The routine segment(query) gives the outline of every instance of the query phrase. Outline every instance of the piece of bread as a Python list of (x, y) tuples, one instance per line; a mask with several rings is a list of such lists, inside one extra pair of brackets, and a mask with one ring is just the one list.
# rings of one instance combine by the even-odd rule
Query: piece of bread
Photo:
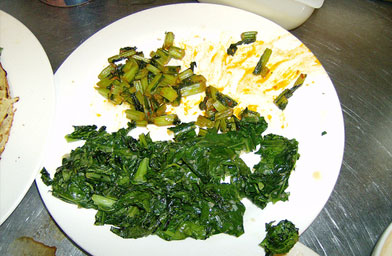
[(15, 111), (14, 107), (14, 103), (20, 99), (18, 97), (12, 98), (10, 94), (9, 85), (7, 79), (7, 74), (0, 62), (0, 156), (5, 148), (6, 143), (7, 143), (14, 116)]

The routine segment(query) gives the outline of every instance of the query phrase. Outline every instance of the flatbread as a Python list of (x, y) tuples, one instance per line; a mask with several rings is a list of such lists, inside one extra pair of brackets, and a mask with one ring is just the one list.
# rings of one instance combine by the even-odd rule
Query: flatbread
[(14, 103), (20, 99), (18, 97), (12, 98), (10, 94), (9, 85), (7, 79), (7, 74), (0, 62), (0, 157), (4, 149), (9, 137), (10, 131), (12, 124), (14, 116), (15, 111), (14, 107)]

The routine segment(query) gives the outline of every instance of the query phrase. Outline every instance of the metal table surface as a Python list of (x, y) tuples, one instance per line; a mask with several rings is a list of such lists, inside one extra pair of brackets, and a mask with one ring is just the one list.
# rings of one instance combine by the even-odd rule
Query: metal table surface
[[(392, 3), (367, 0), (326, 0), (322, 8), (314, 12), (307, 22), (291, 32), (306, 44), (319, 59), (329, 74), (337, 90), (342, 106), (345, 124), (345, 151), (340, 176), (328, 202), (314, 222), (302, 235), (300, 240), (321, 255), (370, 255), (379, 237), (392, 220)], [(77, 46), (100, 29), (120, 18), (144, 9), (166, 4), (197, 1), (159, 0), (94, 0), (85, 5), (71, 8), (59, 8), (48, 6), (37, 0), (0, 0), (0, 9), (12, 15), (26, 25), (37, 37), (46, 51), (54, 71)], [(34, 183), (15, 211), (0, 227), (0, 255), (8, 255), (19, 252), (11, 249), (14, 241), (20, 237), (30, 237), (46, 245), (57, 247), (57, 255), (85, 255), (82, 249), (77, 247), (56, 225), (48, 213)]]

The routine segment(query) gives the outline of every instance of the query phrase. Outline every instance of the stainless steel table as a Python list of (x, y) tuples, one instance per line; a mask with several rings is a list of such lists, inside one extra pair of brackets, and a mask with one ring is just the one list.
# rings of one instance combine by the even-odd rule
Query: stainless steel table
[[(370, 255), (373, 248), (383, 231), (392, 220), (392, 3), (367, 0), (326, 0), (323, 7), (314, 13), (306, 23), (291, 32), (306, 44), (322, 63), (333, 81), (341, 101), (345, 122), (346, 141), (344, 158), (339, 179), (329, 200), (322, 211), (311, 226), (301, 235), (301, 241), (321, 255)], [(71, 8), (58, 8), (45, 5), (38, 0), (0, 0), (0, 8), (23, 22), (36, 36), (46, 50), (54, 71), (77, 46), (101, 28), (120, 18), (144, 9), (166, 4), (195, 1), (157, 0), (94, 0), (85, 5)], [(34, 183), (21, 203), (13, 213), (0, 227), (0, 255), (7, 255), (8, 250), (16, 239), (23, 236), (30, 237), (49, 246), (57, 246), (57, 255), (82, 255), (86, 254), (64, 235), (51, 218), (41, 200), (35, 184)]]

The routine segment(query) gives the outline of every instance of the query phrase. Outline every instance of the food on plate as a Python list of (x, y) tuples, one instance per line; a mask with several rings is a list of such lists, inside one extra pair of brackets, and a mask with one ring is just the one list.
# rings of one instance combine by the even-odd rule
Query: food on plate
[[(244, 233), (243, 220), (245, 209), (242, 199), (247, 199), (262, 210), (270, 203), (288, 200), (288, 181), (299, 157), (297, 141), (273, 133), (263, 134), (269, 126), (264, 118), (249, 106), (238, 110), (238, 102), (218, 88), (207, 84), (207, 80), (203, 75), (195, 74), (196, 62), (192, 61), (183, 71), (181, 65), (169, 65), (170, 59), (181, 60), (185, 55), (185, 48), (174, 46), (174, 33), (166, 32), (162, 47), (152, 52), (148, 58), (135, 47), (122, 47), (118, 54), (107, 59), (110, 64), (101, 71), (95, 89), (111, 103), (126, 105), (125, 115), (130, 121), (127, 126), (109, 134), (104, 126), (99, 128), (94, 125), (74, 126), (74, 131), (66, 136), (67, 141), (84, 141), (83, 145), (74, 149), (62, 159), (62, 165), (57, 168), (53, 178), (44, 167), (41, 171), (41, 178), (46, 185), (51, 186), (52, 195), (66, 202), (97, 210), (95, 217), (95, 225), (110, 225), (113, 233), (124, 238), (138, 238), (155, 234), (165, 240), (182, 240), (189, 237), (204, 240), (213, 235), (223, 233), (238, 237)], [(195, 121), (182, 122), (176, 113), (167, 108), (180, 106), (185, 97), (204, 94), (197, 105), (201, 112)], [(167, 128), (174, 137), (170, 140), (153, 141), (149, 133), (141, 133), (137, 139), (129, 135), (134, 128), (150, 124), (172, 127)], [(273, 51), (267, 47), (250, 74), (265, 79), (272, 72), (266, 65)], [(226, 54), (233, 56), (240, 45), (255, 43), (257, 31), (241, 33), (241, 41), (231, 45)], [(258, 162), (250, 168), (241, 157), (244, 152), (257, 155)], [(295, 83), (291, 93), (302, 85), (304, 78)], [(285, 94), (286, 101), (290, 94)]]
[(9, 137), (10, 132), (13, 121), (15, 111), (14, 107), (14, 103), (20, 99), (17, 97), (11, 97), (9, 85), (7, 79), (7, 74), (0, 62), (0, 123), (0, 156), (4, 150)]
[(293, 246), (297, 243), (299, 239), (299, 235), (298, 230), (292, 222), (288, 220), (283, 220), (274, 226), (273, 223), (274, 222), (266, 223), (266, 229), (267, 233), (265, 238), (259, 245), (264, 248), (265, 252), (266, 252), (266, 256), (281, 255), (288, 253)]
[(259, 73), (262, 77), (266, 77), (267, 75), (270, 71), (267, 67), (266, 65), (272, 53), (272, 50), (268, 48), (266, 48), (264, 52), (261, 56), (253, 72), (254, 75), (259, 75)]
[(302, 86), (304, 82), (307, 75), (305, 74), (300, 74), (300, 75), (295, 82), (292, 88), (283, 90), (274, 101), (274, 102), (279, 109), (284, 110), (286, 107), (288, 103), (288, 98), (290, 98), (297, 89)]
[(233, 56), (236, 52), (238, 48), (238, 46), (244, 44), (248, 44), (252, 43), (256, 41), (257, 31), (249, 31), (241, 33), (241, 40), (235, 43), (230, 44), (230, 45), (227, 50), (227, 54)]
[(182, 59), (185, 54), (184, 49), (174, 46), (174, 34), (171, 32), (166, 32), (163, 45), (155, 51), (151, 52), (150, 58), (145, 57), (143, 52), (138, 52), (136, 47), (129, 47), (121, 48), (118, 54), (107, 59), (109, 64), (98, 76), (99, 80), (96, 86), (96, 90), (111, 102), (117, 105), (123, 104), (128, 104), (129, 108), (125, 112), (127, 118), (136, 122), (137, 126), (145, 126), (148, 124), (154, 124), (160, 126), (166, 126), (175, 124), (179, 122), (177, 115), (167, 113), (167, 105), (177, 106), (181, 103), (181, 98), (203, 92), (206, 87), (206, 79), (201, 75), (194, 74), (194, 63), (190, 63), (190, 67), (180, 72), (182, 66), (176, 65), (167, 65), (173, 59)]
[[(106, 132), (105, 127), (87, 126), (76, 126), (74, 132), (65, 137), (69, 140), (85, 140), (84, 145), (73, 150), (63, 160), (52, 180), (46, 170), (42, 170), (42, 180), (52, 187), (52, 195), (81, 207), (96, 209), (95, 225), (109, 224), (113, 233), (125, 238), (137, 238), (155, 234), (166, 240), (180, 240), (190, 237), (197, 239), (206, 239), (214, 234), (224, 233), (238, 237), (244, 233), (243, 224), (243, 215), (246, 209), (241, 200), (246, 198), (262, 209), (270, 202), (284, 201), (288, 199), (287, 182), (298, 158), (298, 144), (294, 139), (290, 140), (281, 136), (272, 134), (262, 135), (267, 126), (264, 118), (255, 114), (244, 113), (238, 123), (237, 130), (220, 133), (213, 127), (197, 133), (195, 123), (183, 123), (169, 129), (174, 133), (174, 140), (164, 141), (152, 141), (148, 134), (141, 134), (137, 140), (127, 134), (135, 127), (134, 123), (113, 133)], [(252, 171), (240, 157), (241, 152), (253, 152), (262, 157)]]
[(230, 130), (234, 131), (238, 129), (237, 125), (238, 119), (234, 114), (233, 109), (237, 104), (237, 102), (228, 96), (220, 92), (213, 86), (208, 86), (205, 92), (205, 96), (203, 100), (199, 105), (199, 108), (204, 111), (204, 115), (199, 115), (197, 119), (196, 124), (200, 127), (215, 128), (220, 131), (225, 132)]

